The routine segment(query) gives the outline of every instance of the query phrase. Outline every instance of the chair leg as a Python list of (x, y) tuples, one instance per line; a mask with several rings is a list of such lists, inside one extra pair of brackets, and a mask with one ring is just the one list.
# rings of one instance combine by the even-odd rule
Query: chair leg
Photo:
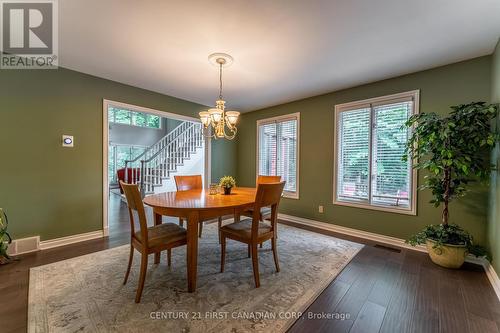
[(279, 260), (277, 250), (276, 238), (274, 236), (271, 240), (272, 250), (275, 264), (277, 273), (278, 272), (280, 272), (279, 264)]
[(132, 245), (130, 247), (130, 252), (128, 265), (125, 276), (123, 283), (125, 285), (127, 283), (129, 275), (130, 272), (133, 259), (134, 249)]
[(161, 263), (160, 262), (161, 254), (161, 252), (156, 252), (158, 253), (155, 253), (154, 259), (154, 263), (157, 264)]
[(179, 221), (179, 226), (182, 227), (183, 227), (184, 223), (183, 217), (182, 219), (180, 216)]
[(248, 244), (248, 258), (251, 258), (251, 246), (252, 245)]
[(138, 303), (140, 302), (144, 285), (147, 270), (148, 260), (148, 256), (146, 253), (142, 253), (141, 260), (140, 276), (139, 280), (138, 287), (136, 294), (135, 302)]
[(171, 249), (167, 249), (167, 256), (168, 266), (171, 267), (171, 254), (172, 250)]
[(202, 222), (200, 223), (199, 224), (199, 238), (201, 238), (202, 234), (203, 226), (203, 222)]
[(252, 244), (251, 248), (252, 256), (252, 261), (254, 276), (255, 284), (256, 288), (259, 288), (260, 286), (259, 272), (258, 261), (258, 253), (257, 244)]
[(219, 244), (221, 244), (221, 234), (220, 230), (222, 226), (222, 217), (219, 217), (218, 220), (218, 232), (219, 240)]
[(225, 262), (226, 246), (226, 239), (224, 235), (221, 235), (221, 268), (220, 272), (223, 273), (224, 271)]

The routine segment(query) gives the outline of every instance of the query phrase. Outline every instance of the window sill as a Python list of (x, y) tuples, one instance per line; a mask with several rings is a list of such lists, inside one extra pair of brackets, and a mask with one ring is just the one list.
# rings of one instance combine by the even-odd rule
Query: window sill
[(334, 200), (333, 203), (335, 205), (344, 206), (369, 210), (381, 211), (405, 215), (410, 215), (415, 216), (417, 215), (416, 208), (414, 207), (409, 208), (411, 209), (400, 208), (396, 208), (384, 206), (371, 205), (367, 204), (353, 202), (341, 201)]

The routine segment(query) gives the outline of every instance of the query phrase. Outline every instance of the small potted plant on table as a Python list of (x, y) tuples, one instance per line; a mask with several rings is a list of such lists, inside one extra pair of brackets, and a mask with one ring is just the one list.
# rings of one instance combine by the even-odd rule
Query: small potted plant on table
[(219, 183), (220, 187), (222, 187), (225, 195), (229, 195), (231, 194), (231, 190), (234, 186), (235, 188), (236, 183), (234, 178), (230, 176), (225, 176), (221, 178)]
[(488, 105), (483, 102), (477, 102), (453, 107), (448, 117), (440, 117), (434, 113), (423, 113), (411, 116), (405, 125), (414, 129), (407, 143), (405, 159), (411, 158), (415, 160), (414, 168), (424, 170), (428, 172), (420, 189), (428, 189), (432, 191), (433, 198), (430, 202), (436, 207), (443, 205), (441, 224), (437, 225), (429, 225), (406, 241), (411, 245), (426, 244), (431, 260), (438, 265), (449, 268), (459, 268), (463, 263), (468, 252), (480, 256), (486, 256), (486, 250), (479, 246), (474, 246), (472, 236), (458, 225), (449, 223), (449, 203), (454, 199), (465, 195), (470, 182), (480, 180), (486, 180), (489, 176), (491, 168), (484, 159), (497, 140), (499, 136), (491, 131), (491, 120), (498, 115), (498, 105)]

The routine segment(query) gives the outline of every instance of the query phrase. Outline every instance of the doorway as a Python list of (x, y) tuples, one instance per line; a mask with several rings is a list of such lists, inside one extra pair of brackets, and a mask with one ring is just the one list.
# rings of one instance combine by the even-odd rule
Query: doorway
[(203, 137), (199, 119), (104, 99), (103, 104), (103, 228), (105, 236), (111, 235), (121, 237), (130, 232), (128, 212), (124, 196), (119, 185), (119, 181), (137, 184), (144, 196), (162, 192), (175, 191), (174, 175), (184, 175), (201, 174), (205, 185), (210, 183), (210, 140)]

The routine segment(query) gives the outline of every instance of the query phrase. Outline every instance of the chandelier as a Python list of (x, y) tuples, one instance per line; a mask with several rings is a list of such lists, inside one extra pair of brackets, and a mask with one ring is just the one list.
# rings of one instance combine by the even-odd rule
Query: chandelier
[(217, 101), (216, 99), (216, 107), (199, 113), (200, 119), (203, 125), (202, 129), (204, 136), (217, 139), (220, 138), (225, 138), (231, 140), (235, 138), (237, 131), (236, 124), (239, 118), (240, 112), (234, 111), (225, 111), (225, 101), (223, 100), (222, 91), (223, 86), (222, 73), (223, 67), (230, 65), (233, 59), (230, 55), (222, 53), (213, 53), (208, 58), (211, 63), (219, 67), (219, 96)]

